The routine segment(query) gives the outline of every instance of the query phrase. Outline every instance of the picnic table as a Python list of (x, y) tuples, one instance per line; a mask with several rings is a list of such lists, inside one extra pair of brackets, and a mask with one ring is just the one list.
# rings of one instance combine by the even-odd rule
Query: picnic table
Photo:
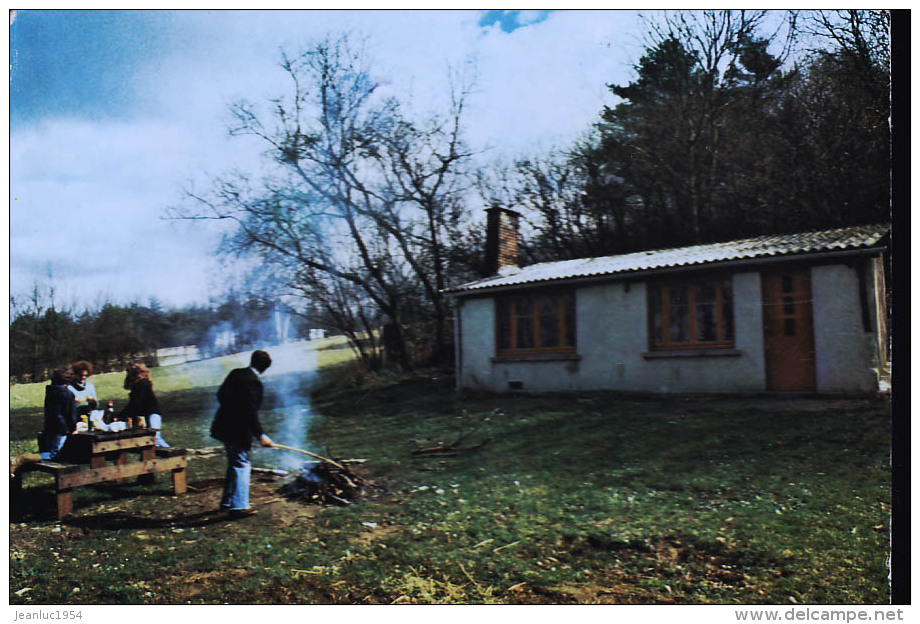
[(22, 475), (29, 472), (42, 472), (54, 475), (58, 519), (73, 512), (73, 488), (105, 482), (121, 483), (124, 479), (136, 476), (142, 482), (152, 482), (158, 472), (172, 472), (173, 492), (178, 495), (186, 492), (186, 479), (187, 457), (184, 449), (156, 448), (156, 430), (147, 428), (134, 428), (113, 432), (77, 432), (68, 436), (64, 446), (54, 461), (44, 461), (25, 464), (13, 475), (11, 489), (14, 496), (22, 496)]

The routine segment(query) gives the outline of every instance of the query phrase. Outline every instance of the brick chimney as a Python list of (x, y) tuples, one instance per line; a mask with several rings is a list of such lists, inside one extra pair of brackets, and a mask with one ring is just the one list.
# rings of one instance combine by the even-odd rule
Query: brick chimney
[(520, 214), (509, 209), (495, 207), (487, 209), (487, 230), (485, 264), (487, 276), (497, 275), (507, 268), (518, 268), (518, 225)]

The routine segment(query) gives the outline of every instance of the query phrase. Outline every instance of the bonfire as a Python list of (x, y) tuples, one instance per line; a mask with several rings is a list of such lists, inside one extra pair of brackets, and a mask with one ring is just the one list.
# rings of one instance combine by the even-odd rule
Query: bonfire
[(364, 488), (363, 480), (352, 472), (344, 463), (331, 463), (323, 461), (305, 463), (294, 480), (279, 487), (279, 493), (290, 499), (323, 505), (348, 505), (355, 501), (362, 493)]

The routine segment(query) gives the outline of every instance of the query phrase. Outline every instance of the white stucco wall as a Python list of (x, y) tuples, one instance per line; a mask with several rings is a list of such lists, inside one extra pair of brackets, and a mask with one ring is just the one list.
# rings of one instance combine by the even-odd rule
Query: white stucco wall
[(494, 304), (493, 299), (458, 299), (456, 313), (460, 319), (459, 330), (460, 335), (459, 380), (461, 387), (501, 391), (492, 385), (492, 366), (490, 360), (495, 351)]
[(763, 368), (759, 281), (756, 274), (743, 274), (733, 277), (733, 288), (736, 300), (736, 348), (731, 350), (714, 350), (690, 354), (686, 352), (659, 353), (648, 351), (647, 293), (645, 283), (613, 283), (582, 289), (578, 291), (578, 351), (581, 356), (580, 371), (585, 388), (651, 392), (738, 392), (763, 390)]
[[(494, 301), (490, 298), (459, 299), (462, 338), (459, 381), (463, 387), (487, 389), (498, 392), (508, 391), (512, 382), (525, 391), (607, 390), (674, 393), (713, 392), (759, 392), (767, 390), (763, 345), (762, 290), (759, 271), (734, 274), (733, 278), (735, 349), (662, 354), (648, 351), (646, 286), (644, 282), (611, 282), (577, 288), (577, 359), (526, 361), (495, 357)], [(872, 391), (876, 386), (875, 364), (876, 335), (863, 329), (858, 291), (859, 283), (857, 271), (842, 264), (812, 268), (817, 382), (818, 392)]]
[(499, 392), (508, 391), (513, 381), (526, 391), (590, 390), (601, 389), (650, 392), (738, 392), (763, 390), (765, 377), (762, 350), (760, 277), (754, 272), (734, 276), (736, 348), (724, 355), (707, 352), (705, 356), (687, 357), (686, 353), (666, 357), (648, 352), (646, 287), (643, 282), (614, 282), (583, 287), (577, 290), (577, 360), (523, 361), (495, 361), (494, 326), (494, 302), (490, 299), (460, 299), (462, 343), (460, 383), (463, 387), (488, 389)]
[[(816, 359), (816, 379), (818, 392), (838, 392), (871, 391), (877, 388), (877, 338), (875, 333), (864, 331), (859, 293), (859, 278), (855, 266), (837, 264), (813, 267), (811, 273)], [(874, 292), (869, 296), (870, 326), (874, 326), (875, 316), (872, 312), (875, 296)]]

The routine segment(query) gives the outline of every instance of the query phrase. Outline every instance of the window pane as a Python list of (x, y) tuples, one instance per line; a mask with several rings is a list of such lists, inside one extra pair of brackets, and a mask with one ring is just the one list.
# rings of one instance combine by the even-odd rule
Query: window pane
[(684, 284), (650, 285), (648, 293), (648, 326), (650, 334), (650, 344), (652, 348), (687, 346), (712, 347), (734, 342), (734, 330), (732, 284), (731, 278), (695, 282)]
[(559, 305), (557, 297), (543, 296), (538, 299), (539, 313), (539, 321), (540, 347), (545, 348), (559, 347)]
[(795, 336), (795, 319), (784, 319), (784, 334), (787, 336)]
[(511, 308), (509, 300), (497, 300), (498, 335), (498, 350), (510, 349), (511, 345)]
[(687, 292), (687, 288), (682, 286), (673, 286), (668, 289), (669, 295), (669, 311), (670, 317), (669, 338), (670, 342), (676, 343), (689, 342), (689, 310)]
[(722, 294), (722, 321), (723, 325), (722, 340), (734, 342), (733, 306), (733, 299), (732, 294), (731, 279), (726, 279), (721, 282)]
[(781, 289), (783, 293), (789, 293), (793, 292), (793, 283), (791, 275), (781, 275)]
[(702, 282), (695, 285), (695, 319), (697, 340), (703, 342), (717, 340), (716, 315), (716, 293), (714, 284), (709, 282)]
[(654, 285), (650, 285), (649, 289), (650, 297), (649, 296), (651, 315), (651, 344), (658, 344), (662, 342), (662, 307), (660, 286)]
[(516, 341), (515, 348), (520, 349), (529, 349), (534, 347), (534, 326), (533, 303), (530, 298), (522, 297), (515, 300), (517, 323)]
[(575, 297), (574, 293), (567, 293), (563, 298), (563, 304), (565, 312), (565, 333), (566, 331), (564, 346), (573, 347), (576, 345), (576, 312)]

